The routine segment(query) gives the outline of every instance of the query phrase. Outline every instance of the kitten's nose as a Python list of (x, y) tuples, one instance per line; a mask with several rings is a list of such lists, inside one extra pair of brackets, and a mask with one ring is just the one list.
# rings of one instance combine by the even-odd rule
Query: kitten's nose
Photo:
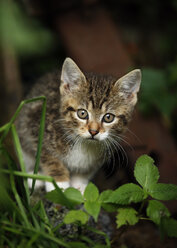
[(89, 129), (89, 132), (92, 136), (93, 138), (97, 133), (98, 135), (99, 131), (94, 129)]

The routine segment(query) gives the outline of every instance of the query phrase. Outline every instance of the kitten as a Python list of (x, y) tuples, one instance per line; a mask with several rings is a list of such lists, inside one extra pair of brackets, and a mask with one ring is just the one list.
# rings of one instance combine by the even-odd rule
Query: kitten
[[(47, 99), (47, 105), (45, 131), (40, 164), (43, 174), (52, 176), (56, 181), (58, 186), (65, 189), (71, 186), (77, 188), (83, 192), (88, 182), (105, 161), (108, 159), (119, 142), (119, 135), (125, 131), (132, 114), (135, 105), (137, 101), (137, 94), (139, 90), (141, 79), (141, 74), (140, 70), (134, 70), (124, 76), (118, 80), (114, 77), (110, 76), (104, 76), (87, 73), (83, 74), (71, 58), (66, 58), (62, 67), (61, 73), (57, 72), (51, 73), (46, 75), (37, 82), (28, 96), (28, 98), (45, 95)], [(33, 171), (37, 146), (42, 103), (38, 101), (27, 105), (23, 109), (17, 122), (17, 127), (23, 150), (24, 157), (28, 172)], [(50, 191), (54, 189), (52, 183), (45, 182), (46, 191)]]

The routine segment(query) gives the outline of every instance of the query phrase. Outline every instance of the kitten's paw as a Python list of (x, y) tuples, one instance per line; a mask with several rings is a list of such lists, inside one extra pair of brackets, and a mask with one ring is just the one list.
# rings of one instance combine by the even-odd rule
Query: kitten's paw
[(77, 189), (83, 194), (88, 183), (88, 180), (87, 179), (80, 176), (73, 176), (71, 179), (71, 186)]
[[(45, 185), (44, 181), (38, 180), (36, 180), (35, 185), (35, 189), (38, 189), (44, 186)], [(29, 188), (32, 188), (32, 185), (33, 179), (29, 178), (28, 177), (27, 181)]]
[[(38, 188), (44, 187), (45, 184), (44, 181), (40, 180), (36, 180), (35, 185), (35, 189), (40, 189)], [(32, 188), (33, 179), (29, 178), (28, 177), (27, 181), (29, 188)], [(27, 173), (32, 174), (33, 174), (33, 171), (30, 171)], [(41, 175), (40, 173), (39, 175)]]
[[(65, 190), (66, 189), (69, 187), (70, 187), (70, 183), (67, 181), (63, 182), (57, 182), (55, 183), (59, 186), (58, 187)], [(47, 192), (49, 192), (55, 189), (54, 185), (53, 184), (49, 182), (45, 182), (45, 188)]]
[(72, 186), (73, 187), (79, 190), (82, 194), (83, 196), (86, 186), (88, 185), (86, 184), (78, 184), (80, 185)]

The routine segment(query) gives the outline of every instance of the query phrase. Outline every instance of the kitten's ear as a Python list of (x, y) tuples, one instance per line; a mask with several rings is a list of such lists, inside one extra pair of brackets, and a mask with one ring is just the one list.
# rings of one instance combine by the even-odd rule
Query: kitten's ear
[(63, 64), (61, 74), (61, 81), (60, 90), (61, 94), (64, 93), (68, 93), (68, 92), (78, 88), (80, 84), (86, 82), (86, 79), (84, 75), (79, 68), (71, 58), (66, 58)]
[(119, 93), (122, 96), (126, 99), (128, 99), (132, 102), (131, 103), (135, 104), (137, 100), (137, 94), (139, 90), (141, 82), (141, 70), (137, 69), (135, 69), (119, 79), (120, 80), (116, 81), (115, 86), (118, 87)]

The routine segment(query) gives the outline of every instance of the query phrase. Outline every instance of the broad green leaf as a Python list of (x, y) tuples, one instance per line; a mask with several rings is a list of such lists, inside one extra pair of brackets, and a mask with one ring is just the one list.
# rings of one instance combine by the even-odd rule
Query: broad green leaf
[(108, 212), (116, 212), (118, 207), (117, 204), (107, 203), (101, 203), (101, 207)]
[(87, 213), (86, 213), (81, 210), (73, 210), (69, 211), (65, 216), (64, 219), (64, 223), (66, 224), (75, 223), (73, 222), (78, 222), (78, 221), (82, 223), (80, 224), (85, 224), (87, 223), (89, 218)]
[(150, 192), (149, 192), (152, 197), (158, 200), (176, 200), (177, 198), (177, 185), (171, 184), (167, 184), (160, 183), (152, 185), (151, 189), (150, 187)]
[(86, 200), (90, 201), (94, 201), (93, 202), (97, 200), (99, 195), (99, 193), (98, 189), (94, 184), (90, 182), (87, 186), (84, 192), (84, 196)]
[(172, 218), (162, 218), (161, 227), (166, 234), (170, 237), (176, 237), (177, 239), (177, 220), (176, 220)]
[(47, 193), (45, 197), (49, 200), (55, 203), (63, 205), (69, 208), (72, 208), (73, 206), (73, 205), (66, 197), (60, 188), (55, 190), (54, 190), (48, 193)]
[(64, 192), (64, 194), (69, 200), (71, 202), (75, 205), (77, 205), (83, 203), (84, 201), (83, 197), (80, 191), (74, 188), (67, 188)]
[(87, 201), (84, 203), (84, 207), (89, 214), (94, 218), (94, 219), (96, 223), (98, 216), (100, 212), (101, 204), (98, 202), (93, 202)]
[(161, 221), (161, 218), (164, 217), (168, 217), (170, 216), (170, 212), (169, 211), (164, 204), (158, 201), (154, 200), (150, 200), (148, 204), (148, 206), (146, 210), (147, 214), (147, 215), (155, 224), (159, 225)]
[(101, 207), (103, 208), (108, 212), (113, 212), (117, 211), (117, 205), (115, 204), (109, 203), (105, 203), (108, 199), (112, 193), (114, 191), (112, 190), (105, 190), (107, 191), (103, 191), (100, 195), (98, 201), (101, 202)]
[(143, 190), (140, 186), (137, 185), (132, 183), (128, 183), (121, 186), (116, 190), (112, 192), (112, 193), (106, 202), (107, 203), (113, 203), (126, 205), (131, 203), (132, 202), (136, 203), (139, 202), (143, 201), (145, 198), (146, 197)]
[(132, 208), (128, 207), (126, 208), (118, 208), (118, 213), (116, 217), (116, 220), (117, 228), (120, 228), (121, 226), (129, 224), (130, 225), (134, 225), (139, 221), (139, 217), (136, 215), (138, 214), (136, 210)]
[(138, 183), (147, 191), (149, 190), (150, 186), (158, 182), (159, 176), (158, 168), (154, 165), (154, 160), (150, 157), (146, 155), (142, 155), (141, 158), (140, 156), (136, 162), (134, 171), (134, 175)]
[(107, 191), (103, 191), (100, 195), (98, 200), (102, 203), (104, 203), (106, 200), (107, 202), (107, 200), (110, 196), (112, 194), (113, 190), (105, 190)]

